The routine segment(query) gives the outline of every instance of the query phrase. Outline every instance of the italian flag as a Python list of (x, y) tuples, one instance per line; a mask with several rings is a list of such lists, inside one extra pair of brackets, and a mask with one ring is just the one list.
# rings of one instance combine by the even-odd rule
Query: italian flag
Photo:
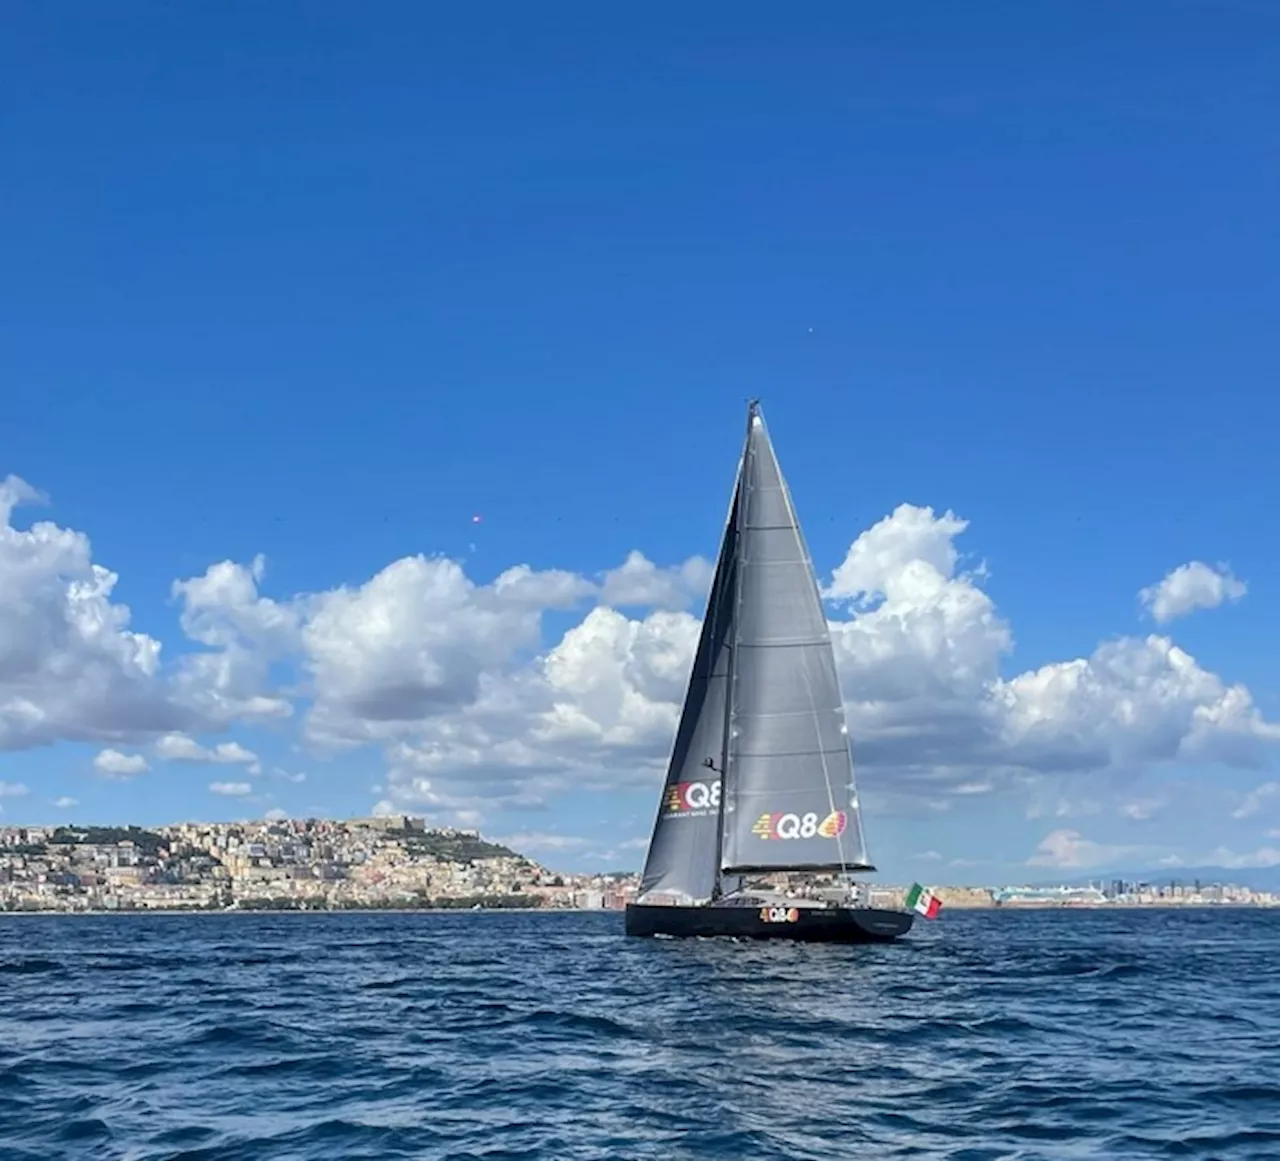
[(927, 919), (935, 919), (942, 905), (940, 900), (927, 889), (916, 883), (911, 888), (906, 897), (905, 903), (907, 907), (919, 913)]

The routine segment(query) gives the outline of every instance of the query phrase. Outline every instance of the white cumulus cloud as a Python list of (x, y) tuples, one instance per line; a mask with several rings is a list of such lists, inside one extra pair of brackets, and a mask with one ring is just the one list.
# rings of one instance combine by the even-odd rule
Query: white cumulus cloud
[(522, 650), (536, 650), (540, 643), (541, 613), (546, 608), (570, 608), (594, 589), (589, 582), (568, 572), (535, 572), (524, 566), (508, 570), (487, 587), (474, 584), (455, 560), (417, 556), (397, 560), (359, 588), (339, 588), (312, 598), (302, 638), (306, 663), (314, 682), (316, 698), (307, 726), (313, 738), (334, 742), (397, 736), (405, 724), (456, 712), (478, 700), (490, 675), (502, 672)]
[(1227, 601), (1238, 601), (1247, 593), (1247, 584), (1235, 578), (1225, 564), (1216, 569), (1200, 561), (1191, 561), (1172, 570), (1158, 583), (1142, 589), (1139, 595), (1141, 602), (1151, 613), (1156, 622), (1163, 624), (1199, 609), (1215, 608)]
[(1101, 866), (1136, 853), (1140, 848), (1128, 846), (1102, 844), (1085, 838), (1077, 831), (1069, 829), (1059, 829), (1048, 834), (1039, 844), (1033, 854), (1027, 861), (1030, 866), (1064, 869), (1084, 869)]
[(52, 806), (61, 809), (69, 809), (78, 805), (78, 800), (69, 796), (61, 796), (53, 800)]
[(1123, 816), (1133, 821), (1147, 822), (1156, 818), (1167, 805), (1164, 799), (1159, 797), (1147, 797), (1126, 802), (1121, 806), (1120, 811)]
[(954, 540), (968, 525), (954, 515), (903, 505), (859, 537), (836, 572), (827, 596), (851, 602), (849, 618), (831, 623), (858, 761), (873, 788), (882, 769), (899, 785), (948, 793), (968, 784), (1033, 775), (1073, 774), (1187, 759), (1255, 762), (1261, 746), (1280, 740), (1280, 727), (1265, 721), (1245, 686), (1227, 684), (1166, 637), (1124, 638), (1102, 644), (1088, 656), (1052, 663), (1005, 678), (1000, 665), (1013, 648), (1013, 634), (982, 587), (982, 571), (960, 572)]
[(11, 782), (0, 780), (0, 798), (25, 796), (29, 793), (29, 789), (24, 783), (16, 782)]
[(938, 517), (932, 509), (904, 503), (855, 540), (842, 563), (836, 568), (824, 595), (832, 599), (849, 599), (866, 602), (885, 597), (901, 599), (922, 588), (935, 593), (940, 578), (949, 578), (955, 574), (958, 555), (954, 540), (968, 528), (968, 523), (949, 511)]
[(181, 622), (190, 642), (202, 646), (162, 667), (160, 641), (130, 627), (130, 608), (112, 599), (118, 575), (94, 560), (87, 535), (41, 520), (24, 529), (13, 526), (13, 511), (21, 505), (45, 502), (38, 491), (11, 475), (0, 482), (0, 752), (68, 740), (135, 744), (162, 732), (224, 727), (235, 720), (288, 716), (290, 700), (267, 688), (270, 661), (296, 650), (296, 611), (259, 597), (255, 588), (263, 572), (260, 558), (249, 568), (227, 562), (213, 566), (201, 577), (175, 583), (172, 594), (182, 602)]
[(94, 767), (102, 774), (116, 778), (129, 778), (145, 772), (148, 768), (147, 759), (141, 754), (126, 754), (115, 749), (107, 748), (98, 753), (93, 760)]
[(215, 781), (208, 784), (208, 789), (214, 794), (233, 797), (243, 797), (251, 794), (253, 790), (252, 783), (237, 781)]
[(260, 595), (258, 588), (266, 568), (261, 554), (248, 566), (227, 560), (210, 566), (202, 576), (173, 582), (172, 596), (182, 602), (181, 624), (189, 639), (209, 648), (183, 656), (178, 681), (184, 700), (197, 709), (205, 721), (225, 724), (237, 720), (266, 720), (290, 717), (294, 709), (289, 699), (270, 689), (270, 663), (294, 654), (298, 648), (299, 613), (292, 603), (280, 603)]
[(694, 601), (704, 602), (711, 583), (715, 566), (700, 556), (691, 557), (682, 564), (671, 568), (661, 568), (637, 551), (631, 551), (622, 565), (605, 573), (599, 595), (601, 603), (614, 607), (646, 607), (679, 610), (687, 608)]
[(1280, 781), (1273, 780), (1261, 784), (1246, 794), (1240, 804), (1232, 813), (1232, 817), (1236, 819), (1244, 819), (1259, 813), (1268, 802), (1280, 796)]
[(188, 713), (169, 698), (157, 680), (161, 645), (153, 637), (129, 629), (130, 610), (111, 599), (118, 576), (93, 561), (88, 537), (42, 520), (21, 531), (11, 524), (15, 507), (43, 500), (33, 487), (13, 475), (0, 482), (0, 751), (51, 743), (58, 740), (115, 740), (182, 724)]
[(157, 757), (167, 761), (177, 761), (206, 764), (241, 764), (246, 766), (251, 774), (258, 774), (261, 768), (258, 756), (252, 751), (235, 741), (219, 743), (211, 747), (203, 746), (188, 735), (180, 733), (169, 733), (157, 739), (154, 748)]

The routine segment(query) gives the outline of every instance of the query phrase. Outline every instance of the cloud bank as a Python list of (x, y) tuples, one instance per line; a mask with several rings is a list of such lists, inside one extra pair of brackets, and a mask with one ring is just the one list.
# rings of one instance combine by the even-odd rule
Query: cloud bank
[[(455, 560), (420, 555), (401, 558), (363, 581), (318, 593), (273, 598), (264, 593), (265, 561), (221, 562), (172, 586), (185, 640), (164, 665), (159, 641), (130, 627), (130, 610), (111, 599), (117, 576), (92, 560), (88, 537), (46, 521), (19, 531), (10, 521), (14, 506), (39, 498), (26, 483), (9, 476), (0, 492), (0, 748), (21, 749), (65, 740), (110, 743), (94, 763), (116, 777), (142, 773), (148, 761), (116, 747), (149, 745), (156, 761), (238, 765), (251, 775), (261, 771), (256, 753), (216, 736), (231, 727), (276, 722), (317, 755), (374, 746), (385, 759), (382, 809), (415, 809), (449, 821), (474, 821), (495, 808), (537, 807), (564, 792), (652, 784), (667, 756), (696, 639), (711, 566), (701, 557), (663, 568), (635, 551), (621, 565), (593, 576), (514, 565), (486, 584), (475, 581)], [(940, 809), (1038, 778), (1134, 771), (1159, 763), (1259, 764), (1280, 728), (1263, 717), (1246, 687), (1215, 675), (1163, 633), (1111, 639), (1086, 654), (1019, 672), (1010, 668), (1014, 634), (984, 588), (985, 569), (963, 567), (958, 543), (969, 525), (955, 513), (904, 504), (856, 537), (824, 586), (862, 789), (892, 807)], [(1142, 593), (1156, 622), (1244, 595), (1243, 582), (1193, 561)], [(1082, 865), (1087, 854), (1070, 832), (1058, 832), (1044, 865)], [(549, 612), (578, 614), (570, 628), (548, 641), (543, 617)], [(212, 782), (213, 793), (247, 795), (250, 782)], [(1142, 802), (1131, 817), (1149, 816), (1155, 806)]]

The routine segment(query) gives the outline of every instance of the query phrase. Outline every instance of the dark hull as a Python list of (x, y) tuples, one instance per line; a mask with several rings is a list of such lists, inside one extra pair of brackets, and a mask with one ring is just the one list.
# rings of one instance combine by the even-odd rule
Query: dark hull
[(629, 904), (625, 912), (626, 934), (634, 936), (708, 937), (717, 936), (757, 939), (782, 939), (811, 942), (869, 943), (890, 942), (910, 930), (914, 916), (904, 911), (863, 908), (817, 908), (681, 906)]

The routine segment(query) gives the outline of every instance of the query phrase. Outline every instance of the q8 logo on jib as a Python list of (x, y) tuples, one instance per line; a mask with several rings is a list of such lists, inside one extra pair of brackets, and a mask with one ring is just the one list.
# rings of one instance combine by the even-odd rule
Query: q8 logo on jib
[(719, 808), (721, 784), (717, 782), (690, 781), (674, 784), (668, 787), (664, 799), (664, 812), (674, 814), (695, 814), (711, 810), (715, 810)]

